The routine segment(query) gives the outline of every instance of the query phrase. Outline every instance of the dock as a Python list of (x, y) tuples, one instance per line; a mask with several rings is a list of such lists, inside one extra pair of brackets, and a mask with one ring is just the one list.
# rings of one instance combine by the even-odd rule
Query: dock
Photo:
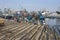
[(40, 25), (42, 24), (38, 25), (34, 25), (33, 23), (25, 22), (18, 23), (18, 22), (11, 20), (5, 20), (5, 25), (4, 26), (0, 26), (0, 40), (60, 40), (60, 36), (57, 35), (55, 31), (56, 30), (48, 27), (49, 28), (45, 30), (44, 26), (45, 28), (45, 25)]

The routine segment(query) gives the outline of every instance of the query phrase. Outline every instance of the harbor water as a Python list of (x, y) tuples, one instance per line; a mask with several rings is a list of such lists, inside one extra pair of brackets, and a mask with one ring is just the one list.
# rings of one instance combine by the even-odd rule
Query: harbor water
[(54, 19), (50, 18), (46, 18), (45, 21), (46, 25), (52, 26), (59, 25), (60, 25), (60, 19), (55, 19), (57, 18)]
[(60, 35), (60, 19), (56, 19), (46, 18), (45, 21), (46, 25), (49, 25), (50, 28), (54, 28), (58, 35)]

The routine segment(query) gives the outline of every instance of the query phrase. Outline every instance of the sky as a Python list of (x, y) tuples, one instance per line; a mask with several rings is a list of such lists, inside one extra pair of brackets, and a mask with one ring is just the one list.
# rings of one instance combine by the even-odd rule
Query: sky
[(0, 8), (2, 9), (7, 8), (11, 8), (17, 10), (19, 10), (23, 8), (27, 9), (29, 11), (37, 10), (46, 9), (50, 11), (53, 11), (58, 9), (59, 6), (60, 8), (60, 0), (0, 0)]

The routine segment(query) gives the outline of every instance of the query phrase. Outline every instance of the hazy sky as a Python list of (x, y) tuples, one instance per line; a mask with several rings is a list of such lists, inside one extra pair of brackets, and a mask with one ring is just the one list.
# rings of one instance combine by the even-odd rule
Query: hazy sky
[(0, 0), (0, 8), (2, 9), (7, 8), (20, 9), (23, 7), (23, 8), (27, 8), (26, 9), (31, 11), (32, 10), (39, 10), (45, 8), (46, 8), (51, 11), (54, 10), (56, 10), (59, 6), (60, 8), (60, 0)]

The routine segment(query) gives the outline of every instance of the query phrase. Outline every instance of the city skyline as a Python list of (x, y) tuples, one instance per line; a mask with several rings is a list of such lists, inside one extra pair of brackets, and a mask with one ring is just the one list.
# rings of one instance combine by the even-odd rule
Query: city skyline
[(46, 8), (47, 9), (50, 11), (54, 11), (58, 9), (59, 6), (60, 8), (60, 0), (0, 0), (0, 8), (2, 9), (7, 8), (11, 8), (15, 10), (21, 10), (19, 9), (24, 8), (28, 10), (28, 11), (39, 10)]

